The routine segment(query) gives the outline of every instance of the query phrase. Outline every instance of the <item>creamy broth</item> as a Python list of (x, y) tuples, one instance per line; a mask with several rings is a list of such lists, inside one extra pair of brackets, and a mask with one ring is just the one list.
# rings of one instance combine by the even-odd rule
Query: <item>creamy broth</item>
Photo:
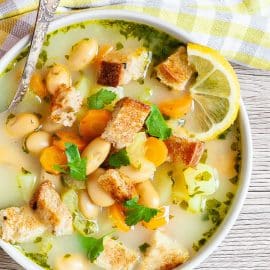
[[(224, 132), (219, 138), (206, 143), (205, 158), (205, 163), (217, 169), (219, 176), (219, 187), (213, 195), (206, 197), (210, 200), (214, 198), (222, 203), (222, 209), (216, 209), (219, 214), (218, 218), (220, 222), (216, 223), (205, 218), (205, 213), (194, 214), (186, 211), (184, 205), (174, 205), (170, 198), (165, 198), (166, 204), (170, 206), (171, 221), (159, 229), (163, 231), (189, 250), (192, 258), (200, 248), (205, 243), (225, 216), (233, 196), (237, 191), (237, 181), (239, 166), (239, 152), (240, 136), (237, 120), (228, 132)], [(136, 33), (127, 38), (119, 32), (124, 22), (112, 24), (105, 22), (92, 21), (87, 23), (64, 28), (49, 35), (43, 48), (43, 55), (40, 59), (40, 64), (44, 73), (46, 68), (54, 63), (61, 63), (66, 64), (66, 58), (72, 45), (82, 39), (88, 37), (95, 38), (99, 44), (108, 43), (117, 47), (120, 43), (125, 48), (135, 48), (155, 42), (155, 36), (148, 33), (153, 30), (145, 26), (140, 42)], [(25, 203), (17, 183), (17, 177), (22, 167), (31, 172), (37, 177), (37, 186), (41, 168), (38, 158), (22, 151), (22, 140), (14, 139), (7, 134), (5, 123), (8, 115), (2, 115), (0, 119), (0, 209), (12, 206), (21, 206)], [(70, 236), (60, 237), (51, 236), (36, 243), (18, 245), (30, 258), (35, 259), (31, 254), (38, 253), (49, 245), (48, 254), (48, 266), (53, 267), (58, 257), (68, 254), (84, 252), (78, 241), (78, 237), (76, 233)], [(125, 96), (157, 103), (165, 99), (180, 96), (178, 92), (169, 90), (152, 76), (152, 65), (143, 83), (134, 81), (123, 87)], [(113, 235), (123, 242), (128, 247), (137, 250), (140, 245), (148, 242), (153, 232), (137, 224), (133, 229), (126, 233), (119, 232), (115, 230), (104, 209), (98, 220), (100, 231), (92, 236), (99, 236), (114, 231)], [(15, 91), (19, 81), (24, 59), (15, 64), (11, 71), (4, 72), (0, 78), (1, 99), (0, 106), (5, 107)], [(41, 114), (44, 120), (48, 111), (48, 104), (36, 96), (32, 92), (28, 92), (22, 103), (16, 108), (16, 112), (32, 112)], [(96, 90), (96, 72), (92, 67), (84, 69), (83, 76), (88, 77), (89, 91), (88, 96)], [(167, 56), (169, 52), (174, 50), (181, 43), (170, 37), (171, 41), (164, 44), (171, 47), (165, 55), (154, 56), (154, 60), (158, 61)], [(75, 85), (83, 75), (79, 72), (72, 72), (72, 79)], [(90, 269), (100, 269), (92, 264)], [(131, 24), (131, 28), (136, 28), (136, 24)], [(168, 37), (164, 34), (164, 38)]]

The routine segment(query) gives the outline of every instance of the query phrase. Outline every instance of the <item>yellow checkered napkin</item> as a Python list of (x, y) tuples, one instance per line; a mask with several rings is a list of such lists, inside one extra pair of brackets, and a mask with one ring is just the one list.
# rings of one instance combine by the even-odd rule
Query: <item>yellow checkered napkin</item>
[[(108, 8), (114, 8), (123, 9), (146, 13), (159, 18), (173, 24), (190, 36), (193, 41), (216, 49), (229, 59), (243, 64), (258, 68), (270, 70), (270, 0), (161, 0), (62, 0), (60, 6), (59, 11), (64, 11), (69, 12), (73, 9), (92, 7), (101, 4), (122, 3)], [(17, 41), (30, 32), (35, 21), (36, 11), (38, 0), (0, 0), (0, 57), (2, 57)]]

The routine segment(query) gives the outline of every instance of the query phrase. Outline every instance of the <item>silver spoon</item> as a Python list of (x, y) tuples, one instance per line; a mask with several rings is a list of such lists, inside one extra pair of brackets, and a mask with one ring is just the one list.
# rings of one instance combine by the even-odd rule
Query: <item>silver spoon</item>
[(8, 111), (12, 111), (18, 104), (23, 98), (29, 86), (31, 76), (36, 67), (36, 65), (43, 43), (49, 24), (52, 20), (55, 12), (60, 1), (61, 0), (40, 0), (39, 5), (34, 32), (31, 42), (30, 49), (26, 62), (23, 72), (22, 77), (17, 90), (14, 97), (11, 102), (7, 110)]
[[(43, 43), (45, 37), (48, 29), (49, 24), (52, 20), (55, 12), (59, 4), (60, 0), (40, 0), (39, 5), (34, 31), (31, 42), (30, 49), (23, 72), (22, 77), (17, 90), (14, 97), (11, 102), (6, 111), (10, 112), (21, 102), (29, 87), (30, 80), (37, 63), (38, 59)], [(90, 8), (95, 8), (100, 7), (117, 5), (126, 3), (126, 0), (114, 0), (113, 2), (107, 1), (102, 2), (104, 3), (97, 3), (91, 4), (79, 9)], [(68, 8), (71, 9), (78, 9), (76, 8)]]

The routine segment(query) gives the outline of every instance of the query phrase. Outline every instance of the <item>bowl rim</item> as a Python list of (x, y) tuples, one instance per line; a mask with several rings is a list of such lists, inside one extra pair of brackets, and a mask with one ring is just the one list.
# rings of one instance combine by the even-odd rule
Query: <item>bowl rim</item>
[[(239, 185), (231, 206), (225, 218), (215, 233), (211, 238), (191, 260), (176, 269), (188, 270), (193, 269), (206, 259), (218, 246), (224, 239), (235, 222), (240, 212), (247, 194), (251, 176), (252, 161), (253, 151), (250, 126), (247, 112), (241, 98), (240, 105), (239, 117), (241, 140), (241, 168)], [(123, 20), (146, 24), (151, 26), (187, 43), (188, 42), (194, 42), (185, 32), (180, 30), (174, 25), (161, 20), (155, 17), (141, 13), (130, 11), (114, 9), (115, 10), (106, 9), (102, 10), (91, 10), (83, 11), (62, 17), (52, 22), (49, 27), (48, 33), (65, 26), (77, 23), (84, 22), (91, 20), (108, 19)], [(15, 247), (1, 240), (0, 241), (0, 245), (6, 253), (27, 270), (41, 270), (43, 269), (26, 257)], [(0, 61), (0, 72), (14, 59), (21, 49), (22, 49), (30, 42), (30, 35), (28, 35), (15, 44), (3, 57)]]

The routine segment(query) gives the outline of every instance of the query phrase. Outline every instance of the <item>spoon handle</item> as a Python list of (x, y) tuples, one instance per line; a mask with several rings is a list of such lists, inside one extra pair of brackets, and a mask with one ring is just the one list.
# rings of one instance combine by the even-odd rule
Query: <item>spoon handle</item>
[(30, 50), (26, 62), (23, 72), (22, 77), (15, 95), (13, 99), (8, 108), (8, 111), (10, 111), (15, 108), (15, 107), (23, 98), (28, 89), (32, 73), (35, 70), (38, 59), (43, 43), (49, 24), (52, 20), (55, 12), (60, 0), (40, 0), (39, 5), (37, 17), (34, 31), (30, 47)]

